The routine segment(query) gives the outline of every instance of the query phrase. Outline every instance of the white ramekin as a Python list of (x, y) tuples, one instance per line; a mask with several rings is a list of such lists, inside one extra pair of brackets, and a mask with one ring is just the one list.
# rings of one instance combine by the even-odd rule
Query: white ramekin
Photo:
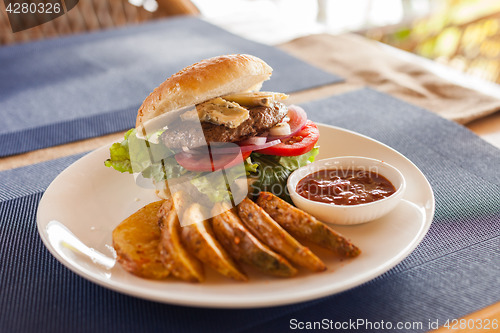
[[(403, 175), (399, 170), (383, 161), (370, 158), (354, 156), (341, 156), (317, 161), (296, 170), (289, 177), (287, 183), (287, 187), (294, 204), (299, 208), (309, 213), (322, 221), (335, 224), (350, 225), (364, 223), (381, 217), (396, 207), (402, 198), (406, 187), (406, 183)], [(315, 172), (328, 169), (361, 169), (374, 171), (375, 170), (390, 181), (394, 185), (396, 192), (389, 196), (380, 200), (368, 203), (355, 205), (337, 205), (313, 201), (303, 197), (296, 192), (298, 182), (306, 176)]]

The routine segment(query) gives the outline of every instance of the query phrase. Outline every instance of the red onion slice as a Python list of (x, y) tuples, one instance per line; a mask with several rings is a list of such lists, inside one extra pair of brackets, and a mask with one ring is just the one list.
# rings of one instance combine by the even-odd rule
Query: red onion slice
[(283, 136), (274, 136), (268, 135), (268, 141), (279, 139), (285, 139), (293, 136), (302, 129), (305, 125), (307, 121), (307, 115), (304, 109), (298, 106), (294, 105), (290, 105), (288, 108), (288, 115), (286, 115), (290, 118), (289, 122), (290, 128), (290, 134)]
[(266, 143), (267, 139), (267, 137), (263, 136), (254, 136), (256, 137), (251, 137), (247, 139), (240, 142), (238, 143), (241, 145), (261, 145)]
[[(210, 143), (210, 150), (211, 154), (232, 154), (236, 153), (252, 151), (256, 151), (270, 147), (281, 143), (281, 140), (278, 139), (266, 142), (260, 144), (251, 144), (239, 145), (235, 143)], [(188, 151), (183, 151), (184, 154), (194, 155), (203, 154), (207, 154), (207, 146), (193, 149), (191, 149)], [(264, 137), (263, 139), (268, 139)], [(240, 144), (244, 142), (243, 140)]]
[(269, 141), (262, 144), (250, 145), (243, 145), (239, 146), (235, 144), (228, 144), (218, 147), (211, 145), (211, 154), (226, 154), (243, 152), (252, 151), (256, 151), (270, 147), (281, 143), (281, 140), (277, 139), (275, 140)]

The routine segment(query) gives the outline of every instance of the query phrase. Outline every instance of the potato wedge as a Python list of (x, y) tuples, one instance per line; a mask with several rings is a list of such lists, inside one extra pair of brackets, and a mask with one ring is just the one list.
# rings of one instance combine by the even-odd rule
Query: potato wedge
[(125, 270), (137, 276), (150, 279), (165, 279), (169, 274), (169, 269), (163, 265), (158, 248), (160, 241), (160, 231), (157, 214), (164, 201), (158, 201), (149, 204), (140, 209), (123, 221), (113, 230), (112, 234), (113, 246), (117, 254), (117, 260)]
[[(211, 267), (224, 276), (240, 281), (247, 281), (248, 277), (244, 274), (222, 246), (218, 242), (215, 237), (211, 226), (208, 219), (200, 222), (183, 225), (181, 234), (184, 245), (200, 260)], [(183, 217), (184, 221), (199, 221), (202, 207), (196, 203), (192, 203), (185, 211)]]
[(280, 277), (290, 277), (295, 275), (297, 271), (287, 260), (280, 255), (274, 252), (256, 238), (244, 225), (235, 211), (226, 204), (218, 203), (212, 211), (213, 216), (217, 212), (224, 212), (212, 218), (212, 225), (214, 233), (217, 239), (235, 260), (252, 266), (267, 274)]
[(309, 214), (293, 206), (269, 192), (261, 192), (256, 202), (261, 207), (279, 224), (293, 236), (307, 240), (332, 251), (342, 257), (356, 257), (361, 253), (360, 249), (353, 244), (343, 236), (332, 229)]
[(281, 254), (291, 262), (309, 269), (313, 271), (324, 271), (326, 268), (325, 264), (313, 253), (306, 247), (303, 246), (276, 222), (260, 207), (248, 198), (245, 198), (238, 206), (238, 213), (241, 219), (249, 230), (260, 240), (267, 245), (273, 250)]
[(204, 281), (204, 269), (202, 264), (199, 260), (189, 253), (182, 243), (180, 234), (181, 228), (175, 207), (175, 203), (179, 204), (182, 194), (181, 192), (174, 193), (173, 200), (166, 200), (161, 207), (159, 213), (160, 219), (159, 223), (161, 231), (161, 240), (158, 246), (161, 259), (164, 265), (170, 270), (172, 275), (183, 280), (191, 282), (200, 282)]

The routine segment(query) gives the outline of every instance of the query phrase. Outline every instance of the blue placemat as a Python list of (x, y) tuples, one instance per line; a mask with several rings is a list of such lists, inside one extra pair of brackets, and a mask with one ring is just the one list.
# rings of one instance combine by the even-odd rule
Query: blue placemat
[(172, 74), (185, 67), (200, 60), (221, 54), (240, 53), (249, 53), (262, 58), (274, 68), (272, 80), (265, 82), (263, 89), (288, 93), (340, 81), (340, 77), (323, 71), (272, 47), (244, 39), (197, 18), (180, 17), (119, 29), (27, 44), (0, 48), (0, 120), (0, 157), (124, 130), (134, 126), (138, 107), (151, 91)]
[[(373, 328), (390, 322), (396, 332), (425, 332), (437, 322), (442, 325), (449, 319), (458, 318), (500, 300), (500, 264), (500, 176), (497, 171), (500, 164), (500, 152), (463, 127), (384, 94), (365, 89), (303, 105), (313, 120), (343, 127), (371, 136), (393, 147), (411, 159), (428, 177), (436, 195), (436, 215), (430, 230), (418, 248), (406, 259), (387, 273), (363, 285), (340, 294), (309, 302), (273, 308), (237, 310), (203, 309), (166, 305), (130, 297), (102, 288), (79, 277), (57, 262), (44, 247), (36, 231), (35, 212), (43, 190), (60, 171), (80, 156), (73, 156), (0, 173), (0, 253), (0, 330), (7, 332), (224, 332), (280, 332), (295, 331), (313, 321), (319, 322), (323, 329), (343, 325), (342, 332), (388, 332), (392, 330)], [(396, 325), (405, 325), (403, 329), (396, 330)]]

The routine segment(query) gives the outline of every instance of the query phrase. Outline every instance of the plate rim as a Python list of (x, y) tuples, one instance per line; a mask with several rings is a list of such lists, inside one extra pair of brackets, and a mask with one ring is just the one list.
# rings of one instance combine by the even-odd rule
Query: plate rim
[(72, 163), (56, 176), (44, 192), (37, 208), (36, 217), (37, 230), (44, 245), (53, 256), (65, 267), (79, 276), (100, 286), (122, 294), (138, 298), (167, 304), (199, 307), (206, 308), (235, 309), (258, 308), (281, 306), (318, 299), (338, 294), (364, 284), (384, 274), (409, 256), (422, 241), (430, 228), (435, 214), (436, 203), (433, 190), (427, 178), (419, 168), (408, 158), (393, 148), (375, 139), (363, 134), (337, 126), (317, 122), (318, 127), (324, 127), (361, 137), (384, 147), (397, 155), (411, 165), (426, 182), (420, 186), (427, 188), (431, 206), (426, 208), (425, 220), (411, 244), (405, 247), (398, 255), (387, 260), (382, 267), (380, 265), (367, 272), (363, 272), (360, 277), (344, 284), (339, 288), (332, 290), (325, 288), (312, 294), (308, 293), (271, 300), (230, 303), (226, 301), (190, 299), (176, 297), (167, 299), (152, 293), (142, 293), (134, 292), (134, 289), (127, 289), (125, 284), (108, 283), (82, 270), (66, 261), (51, 244), (44, 230), (48, 222), (40, 221), (39, 212), (43, 209), (46, 198), (46, 193), (50, 191), (61, 175), (74, 167), (78, 163), (105, 149), (109, 149), (111, 142), (89, 152)]

